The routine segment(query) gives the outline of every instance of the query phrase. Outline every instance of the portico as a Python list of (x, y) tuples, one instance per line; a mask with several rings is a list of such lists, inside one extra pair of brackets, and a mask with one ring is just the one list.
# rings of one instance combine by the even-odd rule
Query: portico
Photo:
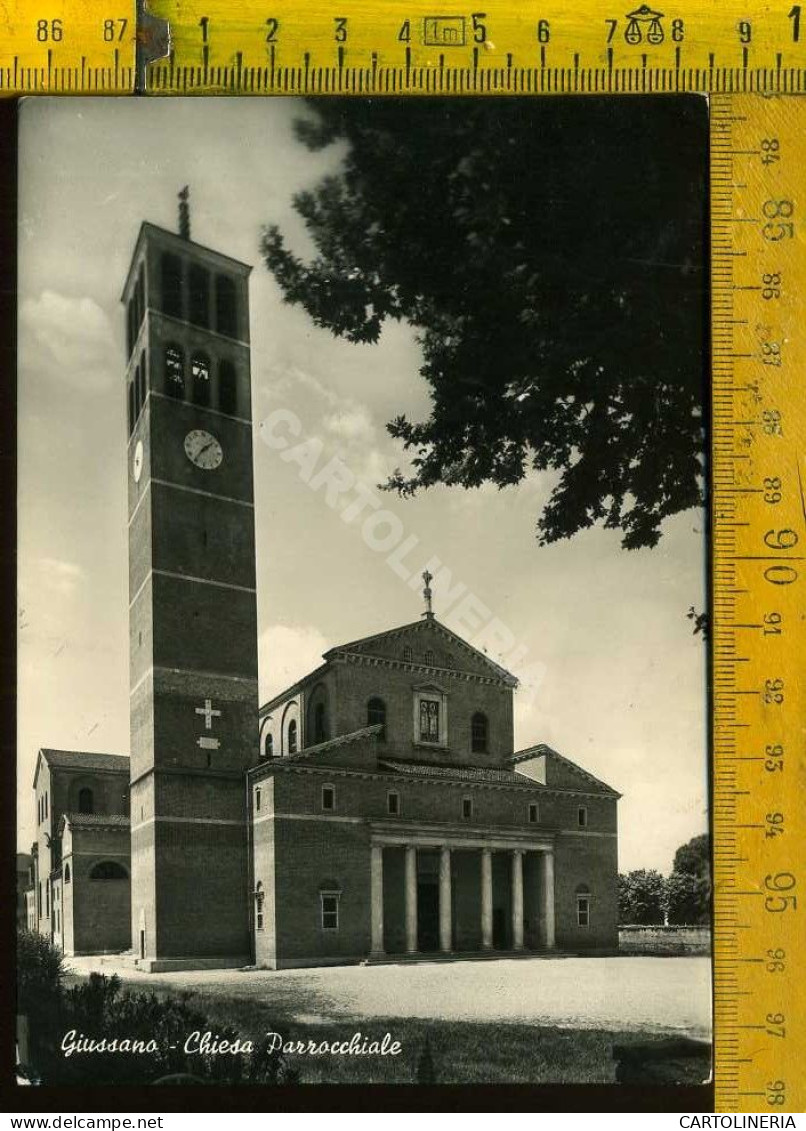
[(454, 826), (389, 826), (379, 823), (372, 826), (370, 852), (371, 956), (377, 958), (392, 954), (453, 953), (457, 952), (547, 950), (555, 947), (554, 848), (552, 836), (525, 836), (521, 830), (470, 828), (459, 830)]

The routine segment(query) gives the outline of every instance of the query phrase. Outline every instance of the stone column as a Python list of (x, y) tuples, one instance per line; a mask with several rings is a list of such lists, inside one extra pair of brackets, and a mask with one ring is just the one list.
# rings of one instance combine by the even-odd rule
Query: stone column
[(482, 949), (492, 949), (493, 941), (493, 910), (492, 887), (492, 869), (491, 850), (484, 847), (481, 851), (481, 915)]
[(406, 952), (414, 955), (418, 949), (417, 883), (417, 850), (415, 846), (409, 845), (405, 849), (405, 908)]
[(541, 940), (545, 949), (553, 949), (555, 945), (555, 904), (554, 881), (554, 855), (553, 851), (541, 853), (542, 866), (541, 871)]
[(516, 849), (512, 851), (511, 868), (511, 896), (512, 918), (512, 942), (513, 950), (517, 951), (524, 950), (524, 917), (523, 894), (523, 850)]
[(371, 955), (376, 956), (384, 955), (383, 922), (383, 846), (372, 844), (371, 849), (371, 874), (370, 878), (371, 914)]
[(452, 918), (451, 895), (451, 852), (447, 846), (442, 846), (440, 854), (439, 889), (439, 914), (440, 948), (442, 952), (449, 953), (452, 949)]

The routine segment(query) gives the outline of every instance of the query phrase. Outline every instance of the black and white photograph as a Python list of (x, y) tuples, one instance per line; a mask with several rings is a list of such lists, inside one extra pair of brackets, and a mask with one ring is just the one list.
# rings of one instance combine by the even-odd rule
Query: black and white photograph
[(552, 98), (78, 99), (39, 97), (20, 106), (18, 167), (17, 1079), (23, 1085), (699, 1085), (711, 1077), (711, 905), (708, 762), (708, 100), (700, 96)]

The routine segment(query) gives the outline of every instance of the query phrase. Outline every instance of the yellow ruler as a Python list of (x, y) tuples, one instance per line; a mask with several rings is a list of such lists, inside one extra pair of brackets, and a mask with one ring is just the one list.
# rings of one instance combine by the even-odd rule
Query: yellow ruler
[(776, 1114), (805, 1110), (806, 869), (803, 865), (804, 730), (806, 723), (802, 670), (806, 656), (806, 466), (802, 454), (806, 432), (806, 102), (791, 96), (806, 91), (806, 4), (689, 0), (659, 7), (599, 0), (426, 5), (420, 0), (340, 0), (331, 7), (299, 0), (153, 0), (151, 16), (120, 0), (19, 0), (15, 6), (0, 2), (0, 96), (36, 92), (184, 94), (555, 94), (699, 92), (711, 94), (713, 425), (713, 779), (715, 914), (716, 1107), (721, 1112), (761, 1111)]
[(714, 686), (715, 980), (717, 1107), (723, 1111), (803, 1111), (806, 1092), (804, 1066), (806, 879), (804, 848), (806, 598), (806, 269), (806, 101), (789, 97), (715, 96), (712, 101), (712, 317)]

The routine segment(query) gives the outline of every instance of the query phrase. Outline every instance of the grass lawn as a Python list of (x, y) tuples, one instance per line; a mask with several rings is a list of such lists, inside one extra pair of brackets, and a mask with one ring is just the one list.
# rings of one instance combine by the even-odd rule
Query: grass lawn
[(196, 1009), (208, 1016), (212, 1025), (226, 1023), (237, 1030), (242, 1040), (258, 1040), (268, 1031), (281, 1033), (286, 1040), (347, 1041), (357, 1032), (379, 1042), (386, 1032), (403, 1047), (400, 1055), (289, 1055), (286, 1060), (299, 1071), (301, 1084), (417, 1084), (418, 1070), (428, 1040), (436, 1083), (612, 1083), (615, 1079), (614, 1044), (651, 1043), (664, 1040), (663, 1035), (596, 1029), (570, 1029), (522, 1024), (443, 1021), (406, 1017), (302, 1020), (277, 1012), (277, 1008), (257, 1000), (232, 995), (192, 992), (180, 995), (177, 990), (124, 980), (123, 987), (139, 993), (152, 991), (161, 997), (185, 996)]

